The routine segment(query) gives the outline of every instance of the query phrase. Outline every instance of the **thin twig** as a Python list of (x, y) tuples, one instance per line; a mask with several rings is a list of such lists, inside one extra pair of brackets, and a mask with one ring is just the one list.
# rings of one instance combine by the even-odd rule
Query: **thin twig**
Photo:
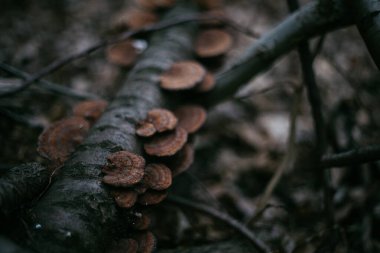
[[(94, 99), (98, 98), (98, 96), (94, 94), (87, 93), (81, 92), (76, 91), (68, 87), (50, 82), (45, 80), (38, 80), (37, 84), (39, 88), (41, 88), (56, 94), (61, 95), (72, 97), (78, 99)], [(26, 80), (31, 77), (31, 75), (27, 73), (22, 71), (19, 69), (7, 64), (3, 63), (0, 62), (0, 69), (10, 74)]]
[(255, 248), (260, 252), (267, 252), (267, 253), (271, 252), (270, 248), (262, 241), (254, 235), (252, 231), (251, 231), (243, 224), (234, 218), (228, 215), (227, 213), (221, 212), (206, 205), (198, 203), (193, 202), (193, 201), (176, 196), (171, 195), (167, 199), (168, 202), (196, 210), (197, 211), (204, 213), (221, 221), (233, 228), (246, 238), (251, 241)]
[(140, 29), (130, 30), (120, 35), (115, 38), (108, 39), (104, 39), (93, 45), (79, 52), (58, 60), (50, 64), (35, 74), (27, 78), (23, 84), (18, 87), (8, 91), (0, 93), (0, 98), (10, 96), (18, 93), (26, 89), (34, 83), (43, 77), (61, 68), (65, 65), (77, 59), (88, 56), (90, 54), (100, 49), (113, 44), (119, 43), (133, 36), (137, 36), (169, 28), (175, 26), (191, 22), (199, 22), (203, 21), (216, 20), (221, 21), (235, 29), (255, 38), (259, 36), (258, 34), (240, 26), (228, 19), (219, 16), (200, 14), (202, 15), (191, 15), (174, 18), (171, 20), (163, 21), (159, 23), (146, 26)]
[(273, 192), (281, 178), (283, 174), (291, 165), (294, 155), (295, 142), (296, 130), (296, 123), (297, 117), (301, 102), (302, 94), (302, 87), (299, 88), (295, 88), (294, 96), (294, 100), (292, 106), (291, 112), (289, 118), (290, 124), (289, 128), (289, 132), (287, 144), (287, 152), (279, 167), (276, 171), (267, 185), (263, 195), (260, 200), (257, 206), (257, 210), (250, 220), (248, 222), (249, 225), (254, 224), (252, 223), (258, 219), (256, 218), (262, 214), (262, 210), (266, 207), (271, 196)]
[[(315, 75), (312, 64), (312, 56), (310, 51), (308, 42), (306, 41), (299, 44), (298, 49), (299, 56), (300, 58), (303, 76), (303, 80), (306, 87), (309, 104), (310, 104), (314, 127), (316, 142), (316, 154), (314, 154), (319, 162), (326, 147), (325, 126), (322, 110), (322, 106), (319, 89), (317, 85)], [(317, 172), (318, 174), (319, 180), (323, 186), (324, 209), (326, 216), (326, 222), (328, 226), (332, 227), (334, 223), (334, 217), (332, 199), (329, 183), (329, 176), (325, 175), (325, 171), (321, 170)], [(296, 11), (299, 7), (298, 0), (287, 0), (288, 5), (291, 12)], [(318, 164), (316, 167), (320, 167)]]
[(322, 167), (326, 168), (337, 167), (341, 167), (361, 164), (373, 162), (380, 160), (380, 145), (372, 145), (365, 147), (357, 148), (349, 151), (336, 154), (328, 155), (324, 155), (321, 162)]

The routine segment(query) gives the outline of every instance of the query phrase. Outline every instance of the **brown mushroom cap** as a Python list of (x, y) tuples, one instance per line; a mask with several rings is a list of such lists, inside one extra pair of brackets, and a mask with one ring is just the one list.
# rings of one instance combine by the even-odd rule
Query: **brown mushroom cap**
[(140, 6), (144, 8), (151, 9), (167, 8), (171, 7), (175, 4), (176, 0), (137, 0), (137, 2)]
[(148, 153), (146, 154), (157, 156), (169, 156), (173, 155), (177, 152), (183, 147), (187, 140), (187, 132), (183, 128), (177, 127), (174, 131), (167, 133), (161, 134), (163, 135), (153, 137), (153, 139), (148, 142), (144, 145), (144, 150)]
[(149, 215), (145, 212), (142, 212), (141, 215), (138, 216), (134, 215), (131, 219), (131, 227), (137, 230), (144, 230), (148, 229), (150, 224), (151, 224), (151, 219)]
[(142, 180), (144, 173), (145, 162), (144, 158), (138, 155), (132, 153), (128, 151), (119, 151), (112, 154), (107, 157), (108, 162), (106, 166), (102, 168), (102, 172), (106, 174), (103, 178), (103, 182), (110, 185), (120, 187), (129, 187), (136, 184)]
[(159, 20), (158, 19), (157, 15), (152, 12), (145, 10), (134, 8), (135, 9), (130, 9), (125, 15), (126, 19), (125, 20), (126, 25), (131, 29), (140, 29), (145, 26), (148, 25), (155, 23)]
[(180, 174), (185, 171), (190, 167), (194, 160), (194, 151), (193, 147), (189, 144), (186, 144), (172, 159), (169, 163), (168, 165), (172, 171), (172, 176), (174, 177)]
[(59, 164), (63, 163), (69, 156), (74, 150), (76, 146), (82, 142), (89, 129), (89, 124), (84, 118), (80, 117), (71, 117), (56, 122), (46, 129), (43, 132), (39, 137), (38, 144), (38, 151), (40, 155), (50, 160)]
[(75, 116), (82, 117), (89, 121), (91, 123), (95, 122), (102, 114), (107, 106), (108, 105), (107, 101), (99, 99), (100, 100), (90, 100), (84, 101), (76, 105), (73, 109), (73, 113)]
[(171, 171), (166, 165), (162, 164), (148, 164), (145, 169), (145, 175), (144, 173), (143, 183), (153, 190), (164, 190), (168, 188), (169, 188), (172, 183), (172, 173)]
[(218, 29), (210, 29), (204, 31), (199, 34), (196, 40), (195, 45), (195, 51), (198, 56), (202, 58), (218, 57), (228, 52), (228, 51), (232, 46), (232, 38), (230, 34), (222, 30)]
[(207, 115), (206, 111), (203, 107), (196, 105), (187, 105), (179, 107), (175, 112), (176, 117), (177, 115), (178, 121), (178, 126), (184, 129), (189, 133), (193, 133), (197, 131), (204, 123), (206, 119)]
[(142, 121), (138, 123), (136, 130), (136, 134), (139, 136), (144, 137), (148, 137), (152, 136), (156, 133), (156, 129), (154, 125), (151, 123), (146, 121)]
[(131, 67), (136, 61), (138, 57), (139, 53), (137, 49), (133, 44), (132, 40), (128, 40), (108, 47), (106, 52), (107, 60), (112, 63), (117, 65), (127, 67)]
[(118, 206), (122, 208), (130, 208), (136, 203), (138, 195), (135, 191), (127, 189), (125, 190), (112, 191), (111, 195), (112, 194)]
[(165, 190), (163, 191), (149, 190), (147, 191), (138, 197), (138, 203), (140, 203), (142, 205), (154, 205), (159, 203), (165, 199), (167, 195), (167, 191)]
[(134, 236), (139, 245), (138, 250), (139, 253), (151, 253), (155, 250), (157, 242), (157, 241), (153, 233), (149, 231), (145, 231), (147, 232), (142, 232)]
[(154, 109), (153, 109), (148, 112), (147, 121), (152, 123), (157, 131), (158, 132), (163, 132), (169, 130), (173, 130), (176, 126), (178, 121), (177, 119), (172, 112), (166, 109), (158, 108)]
[(183, 90), (190, 89), (194, 87), (201, 82), (202, 82), (206, 74), (206, 71), (203, 66), (198, 63), (194, 61), (183, 61), (181, 62), (177, 62), (172, 65), (170, 69), (169, 69), (160, 76), (160, 84), (163, 89), (172, 90)]
[(138, 243), (136, 240), (129, 238), (127, 239), (122, 239), (113, 245), (112, 245), (111, 249), (106, 252), (108, 253), (137, 253), (138, 251)]
[(214, 88), (215, 84), (215, 79), (213, 74), (209, 72), (207, 72), (205, 77), (203, 81), (197, 86), (197, 91), (201, 92), (205, 92), (209, 91)]

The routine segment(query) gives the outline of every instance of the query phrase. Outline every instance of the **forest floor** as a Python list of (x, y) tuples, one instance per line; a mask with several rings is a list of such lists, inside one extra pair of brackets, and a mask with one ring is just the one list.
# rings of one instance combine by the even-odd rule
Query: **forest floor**
[[(249, 226), (256, 235), (274, 248), (279, 248), (284, 252), (315, 252), (320, 245), (334, 244), (337, 252), (380, 252), (380, 200), (378, 195), (380, 172), (379, 163), (329, 169), (333, 192), (334, 216), (336, 223), (336, 238), (325, 238), (326, 229), (322, 210), (321, 189), (314, 167), (313, 124), (305, 91), (300, 97), (300, 102), (293, 105), (296, 95), (294, 87), (302, 84), (302, 74), (297, 52), (293, 52), (281, 59), (268, 71), (253, 80), (232, 99), (210, 110), (206, 124), (195, 138), (196, 159), (189, 172), (179, 178), (172, 191), (185, 196), (195, 202), (205, 203), (229, 214)], [(95, 43), (103, 36), (111, 33), (114, 24), (130, 5), (129, 1), (47, 1), (4, 0), (0, 12), (0, 61), (32, 74), (53, 61), (71, 53), (77, 52)], [(326, 153), (335, 153), (366, 145), (380, 143), (380, 105), (380, 77), (355, 27), (350, 27), (326, 35), (321, 50), (315, 58), (314, 67), (321, 94), (323, 111), (327, 126), (328, 146)], [(42, 130), (52, 122), (70, 114), (72, 108), (79, 100), (52, 94), (37, 88), (32, 88), (11, 98), (0, 99), (0, 174), (12, 166), (31, 161), (42, 161), (36, 150), (38, 137)], [(204, 245), (229, 239), (235, 231), (204, 214), (193, 213), (165, 203), (157, 207), (166, 213), (154, 229), (159, 241), (159, 249), (168, 249), (180, 246)], [(106, 61), (105, 52), (101, 50), (82, 59), (75, 61), (45, 78), (76, 90), (95, 94), (108, 100), (112, 99), (127, 71)], [(225, 10), (232, 20), (263, 35), (290, 14), (285, 1), (247, 0), (231, 1), (226, 1)], [(262, 213), (257, 214), (258, 207), (268, 183), (285, 158), (292, 154), (291, 166), (285, 171)], [(227, 57), (224, 68), (230, 64), (255, 40), (234, 30), (235, 45)], [(297, 106), (295, 145), (289, 151), (288, 142), (291, 108)], [(0, 86), (12, 84), (17, 85), (21, 80), (0, 70)], [(319, 37), (310, 42), (312, 50), (316, 47)]]

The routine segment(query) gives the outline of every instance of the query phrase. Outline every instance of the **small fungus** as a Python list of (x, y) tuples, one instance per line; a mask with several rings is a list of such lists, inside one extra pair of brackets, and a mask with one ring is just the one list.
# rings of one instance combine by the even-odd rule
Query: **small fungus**
[(157, 15), (152, 12), (145, 10), (134, 8), (135, 9), (130, 9), (125, 15), (125, 22), (128, 28), (133, 29), (140, 29), (145, 26), (150, 25), (157, 22), (159, 20), (158, 19)]
[(213, 74), (209, 72), (208, 71), (204, 79), (197, 87), (197, 91), (201, 92), (205, 92), (209, 91), (214, 88), (215, 84), (215, 79)]
[(138, 155), (132, 153), (128, 151), (119, 151), (112, 154), (107, 157), (108, 164), (101, 170), (106, 174), (103, 178), (103, 182), (110, 185), (118, 187), (129, 187), (136, 184), (142, 180), (144, 173), (145, 162), (144, 158)]
[(157, 109), (153, 109), (148, 112), (147, 121), (153, 124), (157, 132), (163, 132), (169, 130), (173, 130), (176, 126), (178, 121), (177, 119), (172, 112), (166, 109), (156, 108)]
[(228, 51), (232, 46), (233, 43), (231, 35), (223, 30), (219, 29), (211, 29), (203, 31), (199, 34), (196, 40), (195, 45), (195, 51), (198, 56), (202, 58), (212, 58), (221, 56), (228, 52)]
[(118, 206), (122, 208), (130, 208), (136, 203), (138, 194), (133, 190), (127, 189), (125, 190), (112, 191), (111, 195), (112, 194)]
[(129, 239), (122, 239), (112, 245), (111, 249), (108, 250), (107, 253), (137, 253), (139, 248), (138, 243), (135, 239), (127, 238)]
[(168, 188), (169, 188), (172, 183), (172, 173), (170, 169), (165, 165), (163, 164), (148, 164), (145, 169), (145, 172), (144, 177), (142, 182), (151, 189), (156, 190), (164, 190)]
[(49, 127), (39, 136), (37, 152), (38, 151), (40, 155), (58, 164), (62, 164), (69, 156), (74, 150), (76, 146), (80, 144), (83, 140), (89, 129), (89, 124), (84, 118), (80, 117), (70, 117), (56, 122)]
[(135, 216), (131, 217), (131, 227), (137, 230), (144, 230), (148, 229), (151, 223), (151, 219), (149, 215), (145, 212), (142, 212), (140, 216), (133, 215)]
[(173, 131), (167, 133), (161, 134), (163, 135), (153, 137), (150, 141), (144, 144), (144, 149), (147, 154), (157, 156), (169, 156), (173, 155), (181, 149), (185, 144), (187, 140), (187, 131), (182, 128), (178, 127)]
[(203, 66), (198, 63), (194, 61), (183, 61), (175, 63), (166, 71), (160, 76), (160, 84), (163, 89), (172, 90), (185, 90), (190, 89), (202, 82), (206, 74), (206, 71)]
[(197, 131), (204, 123), (206, 119), (207, 115), (206, 111), (203, 107), (196, 105), (187, 105), (179, 107), (175, 112), (176, 117), (177, 115), (178, 121), (178, 126), (184, 129), (189, 133), (193, 133)]
[(132, 40), (128, 40), (108, 47), (106, 52), (107, 60), (112, 63), (117, 65), (129, 68), (130, 67), (135, 63), (138, 57), (139, 53)]
[(187, 144), (174, 156), (173, 156), (168, 164), (169, 167), (172, 171), (172, 176), (174, 177), (180, 174), (185, 171), (190, 167), (194, 160), (194, 151), (193, 147), (189, 144)]
[(154, 205), (159, 203), (165, 199), (167, 195), (167, 191), (165, 190), (163, 191), (149, 190), (147, 191), (138, 197), (138, 203), (140, 203), (142, 205)]
[(148, 137), (152, 136), (156, 133), (156, 129), (154, 125), (151, 123), (146, 121), (142, 121), (137, 124), (136, 133), (139, 136), (144, 137)]
[(100, 100), (90, 100), (84, 101), (78, 104), (74, 107), (73, 112), (74, 116), (82, 117), (86, 119), (91, 124), (92, 124), (101, 116), (108, 104), (105, 100), (98, 99)]
[(139, 245), (138, 250), (139, 253), (153, 253), (156, 248), (157, 241), (156, 238), (153, 233), (149, 231), (145, 231), (145, 232), (136, 233), (135, 238)]

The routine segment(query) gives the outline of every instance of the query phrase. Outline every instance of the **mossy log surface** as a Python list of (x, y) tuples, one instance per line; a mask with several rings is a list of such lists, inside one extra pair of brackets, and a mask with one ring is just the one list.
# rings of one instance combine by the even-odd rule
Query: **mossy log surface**
[[(138, 62), (128, 75), (116, 97), (99, 120), (92, 129), (83, 143), (60, 170), (49, 190), (29, 213), (28, 218), (28, 224), (30, 228), (30, 239), (27, 246), (37, 252), (89, 252), (96, 253), (105, 251), (112, 237), (117, 237), (115, 229), (119, 221), (120, 214), (112, 198), (108, 193), (106, 188), (101, 182), (101, 167), (105, 164), (107, 155), (113, 152), (121, 150), (127, 150), (141, 155), (141, 145), (135, 134), (135, 124), (144, 118), (149, 110), (163, 105), (165, 100), (158, 84), (160, 73), (176, 61), (190, 58), (192, 54), (192, 39), (196, 30), (195, 25), (181, 25), (162, 31), (154, 33), (149, 42), (149, 47), (143, 54)], [(179, 3), (162, 18), (166, 20), (184, 14), (195, 12), (192, 6), (183, 1)]]

